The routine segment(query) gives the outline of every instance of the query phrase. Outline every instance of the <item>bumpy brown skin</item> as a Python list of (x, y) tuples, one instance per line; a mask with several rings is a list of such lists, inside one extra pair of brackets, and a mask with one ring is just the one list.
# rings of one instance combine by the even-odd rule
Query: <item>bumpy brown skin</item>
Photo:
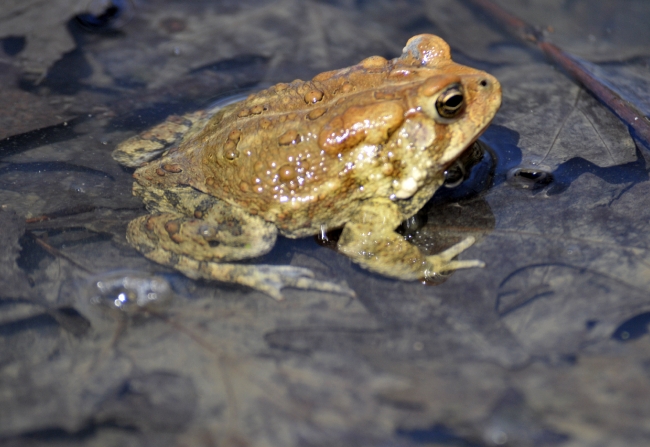
[[(159, 158), (139, 168), (134, 174), (138, 186), (133, 190), (144, 198), (150, 211), (203, 217), (205, 210), (191, 210), (188, 193), (227, 203), (266, 229), (250, 233), (277, 232), (289, 237), (301, 237), (315, 234), (324, 229), (345, 227), (339, 246), (340, 250), (370, 270), (402, 279), (422, 278), (438, 271), (481, 265), (473, 261), (462, 262), (449, 260), (472, 243), (472, 239), (437, 257), (426, 257), (392, 231), (421, 208), (443, 182), (443, 172), (486, 128), (500, 105), (500, 87), (498, 81), (486, 73), (452, 62), (447, 44), (437, 36), (423, 35), (410, 39), (401, 57), (389, 61), (376, 55), (352, 67), (318, 74), (310, 81), (296, 80), (289, 84), (279, 84), (219, 110), (172, 118), (145, 134), (122, 143), (113, 155), (119, 162), (133, 167), (170, 148)], [(224, 261), (235, 257), (192, 255), (192, 245), (178, 235), (170, 243), (168, 230), (156, 232), (154, 223), (130, 226), (130, 240), (151, 259), (180, 268), (172, 252), (200, 261)], [(439, 116), (435, 104), (439, 95), (451, 85), (462, 85), (465, 109), (455, 118), (446, 119)], [(227, 281), (242, 282), (236, 278), (197, 274)], [(269, 247), (247, 255), (264, 253)], [(192, 266), (180, 270), (191, 274)], [(163, 191), (181, 191), (174, 195)]]

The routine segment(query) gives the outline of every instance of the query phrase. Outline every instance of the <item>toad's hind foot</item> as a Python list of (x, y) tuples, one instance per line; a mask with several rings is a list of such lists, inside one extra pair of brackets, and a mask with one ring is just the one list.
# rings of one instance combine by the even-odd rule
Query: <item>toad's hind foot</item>
[[(347, 286), (325, 281), (316, 280), (312, 271), (308, 269), (291, 266), (260, 265), (244, 266), (238, 265), (241, 269), (243, 266), (247, 270), (243, 275), (239, 275), (237, 282), (263, 292), (278, 300), (284, 300), (281, 290), (287, 287), (306, 290), (311, 290), (334, 293), (351, 297), (356, 297), (355, 292)], [(221, 268), (220, 264), (214, 264), (211, 267)]]
[(278, 301), (283, 300), (282, 289), (289, 287), (298, 289), (328, 292), (352, 297), (356, 296), (354, 291), (345, 285), (314, 279), (314, 273), (309, 269), (291, 266), (259, 265), (248, 265), (212, 262), (208, 261), (199, 262), (181, 255), (174, 267), (189, 277), (196, 278), (201, 278), (239, 284), (247, 286), (265, 293)]
[(425, 272), (425, 277), (427, 278), (433, 276), (437, 273), (467, 268), (481, 268), (485, 267), (485, 262), (478, 260), (451, 260), (475, 243), (475, 239), (472, 235), (463, 240), (447, 249), (435, 255), (427, 256), (426, 258), (429, 266)]

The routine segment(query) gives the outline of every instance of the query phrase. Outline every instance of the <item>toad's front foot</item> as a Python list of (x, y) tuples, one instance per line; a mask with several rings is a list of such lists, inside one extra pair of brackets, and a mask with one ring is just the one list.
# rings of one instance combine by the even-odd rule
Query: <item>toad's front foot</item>
[(387, 199), (374, 199), (366, 202), (345, 226), (338, 242), (339, 250), (367, 269), (396, 279), (409, 280), (428, 279), (439, 273), (465, 268), (484, 267), (484, 262), (476, 260), (452, 260), (459, 254), (471, 246), (475, 241), (475, 237), (469, 237), (438, 254), (427, 256), (416, 246), (410, 243), (393, 230), (402, 222), (402, 216), (397, 205)]
[(435, 255), (427, 256), (426, 258), (428, 266), (424, 273), (426, 279), (432, 278), (437, 274), (443, 272), (467, 268), (481, 268), (485, 267), (485, 262), (478, 260), (452, 260), (476, 242), (474, 236), (469, 236), (460, 242), (445, 250)]

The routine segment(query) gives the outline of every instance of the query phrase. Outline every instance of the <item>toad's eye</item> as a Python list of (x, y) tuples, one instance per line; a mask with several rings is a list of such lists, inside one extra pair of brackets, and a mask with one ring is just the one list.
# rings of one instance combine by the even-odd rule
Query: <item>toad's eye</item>
[(443, 118), (449, 119), (457, 117), (463, 112), (465, 105), (465, 100), (462, 85), (458, 84), (453, 84), (446, 88), (438, 97), (436, 101), (436, 109), (439, 115)]

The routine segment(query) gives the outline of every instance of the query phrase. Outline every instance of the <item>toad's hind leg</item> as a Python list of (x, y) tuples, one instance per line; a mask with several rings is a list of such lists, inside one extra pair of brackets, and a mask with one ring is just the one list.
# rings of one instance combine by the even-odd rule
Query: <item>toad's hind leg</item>
[[(191, 278), (201, 278), (245, 285), (263, 292), (279, 300), (283, 299), (281, 290), (286, 287), (323, 291), (351, 296), (355, 293), (346, 286), (314, 279), (311, 270), (290, 266), (236, 264), (227, 262), (259, 256), (268, 252), (274, 245), (277, 233), (275, 226), (258, 217), (249, 215), (239, 208), (189, 190), (181, 194), (187, 200), (180, 200), (184, 209), (171, 213), (168, 206), (161, 212), (133, 220), (128, 227), (127, 240), (148, 258), (165, 265), (175, 268)], [(180, 194), (178, 188), (170, 193)]]
[(163, 122), (144, 132), (134, 136), (126, 140), (119, 144), (112, 154), (113, 159), (122, 165), (129, 167), (137, 168), (143, 164), (156, 158), (161, 154), (178, 144), (188, 132), (193, 128), (201, 127), (201, 124), (210, 116), (204, 111), (199, 111), (181, 116), (173, 115), (169, 117)]

